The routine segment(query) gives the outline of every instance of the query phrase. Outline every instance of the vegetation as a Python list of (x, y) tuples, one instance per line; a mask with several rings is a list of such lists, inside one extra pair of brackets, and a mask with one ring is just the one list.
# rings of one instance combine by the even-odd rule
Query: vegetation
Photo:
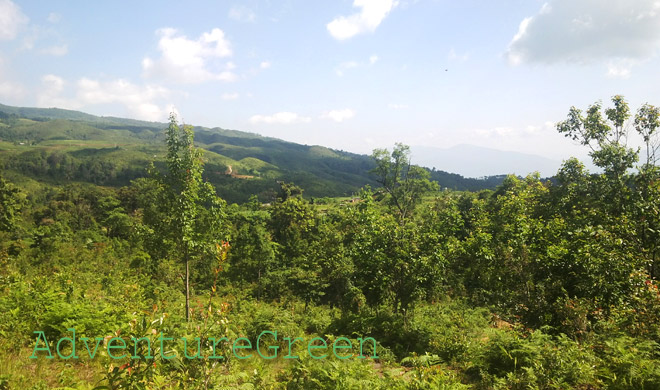
[[(375, 150), (371, 164), (373, 181), (350, 198), (305, 198), (301, 187), (282, 180), (267, 205), (255, 194), (242, 204), (227, 204), (204, 176), (220, 158), (193, 145), (193, 130), (172, 118), (164, 134), (166, 157), (153, 163), (148, 176), (137, 177), (125, 185), (109, 186), (19, 173), (16, 168), (4, 170), (0, 182), (0, 389), (170, 389), (272, 388), (289, 389), (660, 389), (660, 292), (658, 288), (660, 240), (660, 174), (651, 148), (643, 164), (636, 166), (641, 151), (626, 147), (626, 128), (634, 128), (650, 146), (657, 140), (658, 109), (644, 104), (633, 117), (623, 97), (615, 96), (609, 110), (596, 103), (583, 112), (572, 107), (566, 120), (557, 124), (558, 131), (591, 147), (591, 156), (604, 173), (591, 174), (575, 159), (566, 160), (553, 181), (509, 176), (493, 190), (463, 192), (437, 188), (428, 171), (410, 165), (407, 146), (398, 144), (393, 151)], [(55, 150), (73, 159), (95, 151), (73, 148), (54, 142)], [(10, 111), (5, 129), (36, 125)], [(6, 163), (25, 153), (20, 145), (3, 144)], [(63, 157), (47, 167), (66, 176), (71, 159)], [(362, 353), (360, 339), (377, 339), (377, 354)], [(162, 150), (150, 144), (119, 150), (130, 153)], [(278, 331), (267, 346), (257, 344), (265, 331)], [(127, 357), (113, 359), (122, 352), (107, 347), (125, 342)], [(56, 132), (61, 122), (47, 120), (42, 130)], [(239, 352), (224, 337), (253, 347)], [(188, 342), (163, 344), (162, 337)], [(76, 352), (66, 337), (79, 339)], [(265, 359), (274, 349), (279, 348), (278, 358)], [(42, 349), (47, 339), (53, 359)], [(341, 345), (340, 352), (323, 346)]]
[[(169, 125), (118, 118), (97, 117), (79, 112), (59, 109), (41, 109), (12, 107), (0, 105), (0, 164), (4, 165), (6, 175), (18, 182), (31, 179), (58, 184), (64, 181), (88, 182), (97, 185), (120, 187), (129, 185), (132, 180), (148, 176), (146, 168), (153, 160), (159, 169), (166, 169), (165, 135), (161, 130)], [(315, 146), (300, 145), (254, 134), (231, 130), (195, 127), (195, 145), (205, 150), (205, 168), (204, 179), (214, 185), (219, 196), (229, 202), (245, 203), (254, 194), (263, 202), (272, 202), (279, 189), (277, 181), (293, 182), (305, 189), (305, 195), (314, 198), (325, 197), (350, 196), (357, 193), (362, 186), (377, 184), (368, 171), (375, 167), (374, 161), (366, 156)], [(458, 190), (492, 189), (503, 181), (504, 177), (491, 177), (483, 180), (463, 178), (459, 175), (433, 170), (430, 177), (442, 187)]]

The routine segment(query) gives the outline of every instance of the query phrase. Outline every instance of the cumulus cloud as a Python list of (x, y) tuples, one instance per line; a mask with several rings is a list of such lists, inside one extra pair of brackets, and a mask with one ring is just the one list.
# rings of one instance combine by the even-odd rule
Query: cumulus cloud
[(43, 87), (37, 98), (37, 104), (40, 106), (50, 107), (67, 108), (74, 109), (80, 106), (60, 96), (64, 88), (65, 83), (64, 79), (55, 75), (50, 74), (42, 77), (42, 83)]
[(635, 65), (635, 61), (631, 60), (616, 60), (610, 61), (607, 65), (607, 78), (617, 78), (626, 79), (630, 77), (632, 67)]
[(341, 16), (336, 18), (326, 25), (327, 29), (334, 38), (340, 40), (345, 40), (362, 33), (373, 32), (381, 23), (390, 12), (398, 5), (398, 1), (392, 0), (354, 0), (353, 7), (360, 8), (360, 11), (348, 16)]
[(238, 77), (231, 71), (235, 66), (230, 62), (223, 63), (221, 59), (231, 57), (232, 53), (231, 44), (221, 29), (215, 28), (208, 32), (203, 33), (200, 37), (194, 40), (188, 38), (175, 29), (165, 28), (156, 31), (159, 38), (158, 48), (162, 56), (156, 60), (146, 57), (141, 61), (145, 77), (161, 78), (181, 83), (190, 84), (212, 81), (233, 81)]
[(643, 59), (654, 55), (660, 47), (660, 0), (611, 0), (605, 4), (600, 0), (549, 0), (536, 15), (526, 18), (520, 23), (519, 28), (509, 45), (506, 55), (509, 61), (514, 65), (525, 62), (549, 63), (562, 62), (588, 63), (600, 60), (615, 59)]
[(0, 0), (0, 40), (11, 40), (15, 38), (20, 30), (27, 24), (29, 19), (22, 12), (18, 6), (9, 0)]
[(264, 61), (260, 63), (260, 68), (262, 69), (266, 69), (271, 67), (271, 63), (268, 61)]
[(68, 97), (65, 92), (69, 83), (61, 77), (50, 74), (42, 77), (42, 90), (37, 97), (39, 106), (79, 109), (93, 105), (116, 104), (123, 106), (130, 115), (139, 119), (154, 121), (166, 120), (169, 105), (157, 103), (169, 95), (169, 91), (164, 87), (149, 85), (137, 85), (122, 79), (106, 81), (101, 81), (83, 77), (73, 84), (74, 93)]
[(354, 110), (346, 108), (347, 109), (334, 110), (328, 111), (321, 115), (321, 118), (325, 119), (329, 119), (338, 122), (342, 122), (349, 119), (353, 118), (356, 114)]
[(286, 124), (307, 123), (311, 121), (311, 118), (302, 116), (296, 113), (290, 112), (279, 112), (272, 115), (256, 115), (252, 116), (249, 120), (250, 123), (257, 124), (261, 123), (268, 124)]

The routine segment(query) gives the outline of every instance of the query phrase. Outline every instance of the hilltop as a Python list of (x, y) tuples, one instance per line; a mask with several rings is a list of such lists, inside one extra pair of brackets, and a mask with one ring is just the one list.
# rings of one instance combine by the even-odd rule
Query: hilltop
[[(77, 111), (52, 108), (13, 107), (0, 104), (0, 158), (7, 173), (20, 180), (34, 180), (38, 182), (57, 185), (72, 181), (85, 182), (107, 186), (124, 186), (132, 180), (146, 175), (146, 169), (153, 160), (157, 167), (162, 164), (165, 151), (163, 144), (165, 123), (110, 117), (101, 117)], [(263, 201), (270, 198), (278, 186), (277, 181), (293, 182), (303, 188), (307, 197), (326, 197), (349, 196), (365, 185), (377, 185), (369, 172), (375, 165), (369, 156), (313, 145), (302, 145), (243, 131), (194, 126), (196, 144), (205, 150), (205, 175), (215, 186), (220, 196), (232, 202), (243, 202), (252, 194), (257, 194)], [(472, 179), (433, 168), (430, 175), (443, 188), (472, 191), (494, 187), (502, 181), (502, 176), (479, 179)]]

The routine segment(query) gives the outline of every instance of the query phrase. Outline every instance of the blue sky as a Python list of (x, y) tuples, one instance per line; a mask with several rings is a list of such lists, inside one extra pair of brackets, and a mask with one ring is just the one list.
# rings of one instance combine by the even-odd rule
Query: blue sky
[(624, 94), (634, 109), (646, 102), (660, 106), (660, 0), (462, 0), (212, 1), (178, 2), (154, 1), (38, 1), (0, 0), (0, 102), (11, 105), (70, 108), (96, 114), (164, 121), (173, 109), (188, 123), (249, 131), (306, 144), (316, 144), (367, 154), (377, 147), (391, 147), (395, 142), (440, 147), (468, 144), (533, 153), (560, 160), (571, 155), (585, 156), (586, 151), (555, 132), (554, 123), (564, 119), (571, 105), (583, 108), (599, 99), (607, 104), (611, 95)]

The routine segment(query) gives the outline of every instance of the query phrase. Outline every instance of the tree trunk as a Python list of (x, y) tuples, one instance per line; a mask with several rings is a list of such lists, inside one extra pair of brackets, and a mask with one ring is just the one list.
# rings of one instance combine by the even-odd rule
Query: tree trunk
[(185, 278), (185, 284), (186, 306), (186, 321), (189, 322), (190, 320), (190, 313), (189, 298), (190, 294), (189, 275), (189, 261), (187, 253), (186, 252), (185, 265), (186, 269)]

